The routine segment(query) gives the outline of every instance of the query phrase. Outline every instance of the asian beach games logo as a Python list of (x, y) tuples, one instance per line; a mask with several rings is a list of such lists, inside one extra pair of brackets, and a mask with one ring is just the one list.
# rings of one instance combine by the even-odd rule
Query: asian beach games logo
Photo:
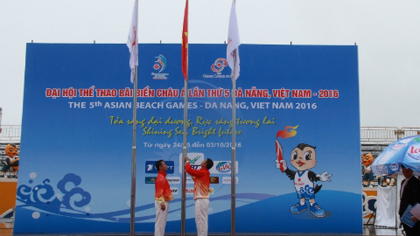
[(153, 69), (157, 72), (152, 72), (151, 75), (152, 75), (154, 80), (165, 80), (169, 79), (166, 77), (170, 74), (168, 73), (162, 73), (162, 71), (164, 71), (166, 69), (167, 63), (166, 57), (160, 54), (158, 55), (160, 56), (155, 57), (156, 60), (153, 66)]
[(217, 58), (213, 64), (211, 66), (211, 70), (216, 74), (203, 74), (203, 78), (231, 78), (231, 76), (232, 75), (222, 74), (223, 69), (228, 66), (227, 61), (225, 58)]

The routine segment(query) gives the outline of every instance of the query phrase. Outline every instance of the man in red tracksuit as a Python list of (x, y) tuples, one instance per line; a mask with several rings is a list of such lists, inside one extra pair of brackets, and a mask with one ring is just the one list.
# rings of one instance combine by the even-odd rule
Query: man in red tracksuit
[(184, 158), (186, 163), (185, 170), (189, 175), (190, 174), (194, 182), (194, 189), (195, 211), (195, 218), (197, 230), (197, 236), (207, 236), (208, 232), (208, 219), (209, 199), (210, 187), (209, 189), (210, 181), (210, 174), (209, 170), (213, 167), (213, 161), (209, 158), (205, 160), (205, 161), (201, 163), (201, 169), (197, 170), (192, 169), (189, 163), (189, 159), (188, 157)]
[(164, 236), (169, 205), (169, 202), (174, 199), (170, 187), (168, 180), (166, 178), (167, 164), (162, 160), (160, 160), (155, 163), (156, 168), (158, 171), (158, 175), (155, 182), (155, 202), (156, 218), (155, 229), (154, 236)]

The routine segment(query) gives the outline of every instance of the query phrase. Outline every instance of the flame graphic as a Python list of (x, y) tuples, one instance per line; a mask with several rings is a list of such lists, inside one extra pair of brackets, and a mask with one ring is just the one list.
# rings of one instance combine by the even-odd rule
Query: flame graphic
[(300, 126), (298, 125), (293, 127), (291, 126), (286, 126), (284, 130), (279, 130), (277, 133), (276, 138), (278, 138), (280, 137), (284, 139), (294, 137), (297, 133), (298, 132), (294, 129), (296, 129)]

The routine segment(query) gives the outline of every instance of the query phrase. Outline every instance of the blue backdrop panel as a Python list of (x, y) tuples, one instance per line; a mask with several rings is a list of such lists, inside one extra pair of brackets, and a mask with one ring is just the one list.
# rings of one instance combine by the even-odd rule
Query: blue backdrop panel
[[(236, 232), (268, 233), (273, 232), (296, 233), (362, 233), (362, 191), (361, 187), (359, 105), (357, 46), (344, 46), (240, 45), (241, 74), (237, 81), (237, 147)], [(131, 159), (133, 99), (128, 63), (129, 53), (125, 45), (83, 44), (27, 44), (24, 105), (15, 227), (15, 233), (64, 233), (130, 232)], [(139, 46), (137, 136), (137, 184), (135, 228), (137, 232), (153, 232), (155, 219), (154, 196), (155, 161), (163, 158), (169, 165), (168, 176), (175, 200), (171, 202), (166, 232), (180, 232), (181, 194), (181, 159), (183, 136), (183, 78), (181, 70), (181, 45), (144, 44)], [(211, 172), (213, 192), (210, 197), (209, 232), (230, 232), (230, 205), (231, 132), (232, 106), (230, 68), (225, 64), (226, 45), (191, 44), (189, 48), (188, 119), (188, 155), (197, 166), (208, 157), (216, 162)], [(315, 201), (326, 213), (320, 217), (308, 209), (298, 214), (291, 213), (291, 207), (299, 201), (293, 180), (276, 168), (275, 140), (282, 144), (284, 158), (290, 171), (297, 170), (291, 162), (295, 148), (301, 143), (311, 144), (313, 165), (304, 170), (319, 174), (332, 174), (330, 181), (316, 181), (322, 187), (315, 195)], [(188, 178), (187, 186), (186, 232), (195, 232), (194, 207), (191, 190), (194, 183)]]

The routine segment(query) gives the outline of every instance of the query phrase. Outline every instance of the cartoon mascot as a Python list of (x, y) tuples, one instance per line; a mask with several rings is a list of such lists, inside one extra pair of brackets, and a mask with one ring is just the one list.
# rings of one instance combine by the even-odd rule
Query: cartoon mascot
[(291, 180), (294, 180), (294, 184), (299, 202), (291, 207), (290, 210), (292, 214), (298, 214), (308, 209), (306, 202), (308, 198), (310, 212), (317, 217), (326, 217), (326, 212), (315, 201), (315, 194), (321, 189), (322, 185), (317, 185), (314, 187), (314, 181), (331, 181), (332, 174), (329, 174), (325, 171), (320, 175), (308, 170), (315, 167), (316, 163), (316, 153), (315, 149), (316, 147), (303, 143), (298, 144), (297, 147), (292, 150), (290, 161), (291, 165), (295, 167), (298, 171), (293, 171), (288, 168), (286, 161), (282, 157), (283, 150), (281, 145), (276, 139), (276, 155), (277, 153), (276, 167), (286, 174)]
[(4, 163), (2, 170), (2, 176), (6, 177), (6, 173), (7, 171), (11, 171), (13, 175), (15, 175), (19, 168), (19, 159), (17, 155), (18, 155), (18, 148), (17, 146), (12, 144), (8, 144), (5, 148), (5, 152), (7, 156), (5, 160), (3, 161)]
[(367, 153), (364, 155), (362, 155), (363, 173), (363, 187), (373, 187), (373, 180), (374, 178), (373, 173), (371, 169), (371, 164), (373, 163), (374, 159), (371, 153)]
[(379, 179), (379, 181), (382, 187), (393, 186), (397, 183), (395, 183), (396, 181), (397, 173), (395, 173), (391, 175), (382, 175)]

